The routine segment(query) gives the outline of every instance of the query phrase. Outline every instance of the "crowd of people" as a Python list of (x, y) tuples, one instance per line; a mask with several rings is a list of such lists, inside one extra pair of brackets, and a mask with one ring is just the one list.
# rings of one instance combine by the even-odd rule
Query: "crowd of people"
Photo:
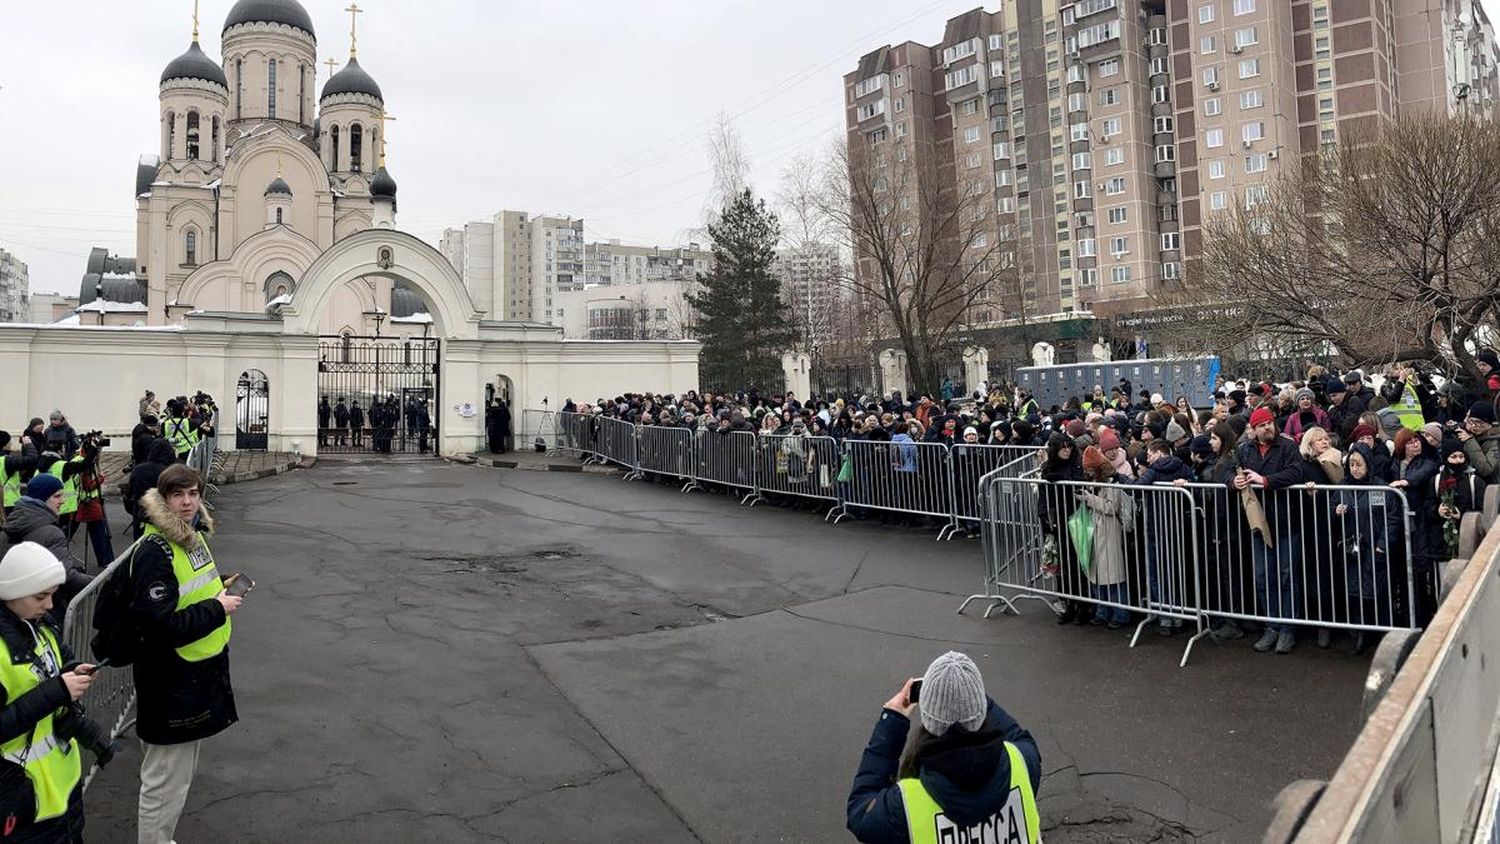
[[(112, 442), (98, 430), (79, 434), (59, 410), (46, 421), (34, 417), (18, 437), (0, 430), (0, 484), (4, 504), (0, 530), (0, 841), (82, 842), (84, 825), (81, 749), (89, 749), (102, 767), (121, 749), (109, 731), (89, 717), (82, 703), (100, 667), (132, 665), (136, 695), (136, 730), (143, 752), (138, 824), (140, 842), (170, 843), (194, 775), (201, 742), (237, 721), (228, 669), (229, 619), (244, 598), (228, 592), (206, 541), (213, 524), (205, 508), (203, 475), (184, 462), (202, 439), (213, 436), (217, 412), (211, 397), (201, 392), (167, 400), (165, 410), (149, 390), (139, 402), (123, 496), (133, 538), (130, 563), (99, 588), (94, 618), (81, 620), (82, 630), (101, 627), (92, 644), (100, 664), (81, 662), (61, 633), (71, 599), (92, 582), (87, 559), (74, 554), (71, 541), (79, 527), (86, 527), (96, 569), (116, 559), (104, 504), (106, 477), (100, 468), (100, 454)], [(102, 629), (99, 612), (116, 605), (118, 621)]]

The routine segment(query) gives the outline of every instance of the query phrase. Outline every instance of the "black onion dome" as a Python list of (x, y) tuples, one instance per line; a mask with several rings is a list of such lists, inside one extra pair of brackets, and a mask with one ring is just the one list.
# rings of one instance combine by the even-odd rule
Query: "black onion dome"
[(186, 52), (171, 61), (161, 75), (160, 82), (164, 83), (176, 79), (193, 79), (211, 82), (228, 89), (227, 79), (220, 65), (202, 51), (195, 40)]
[(397, 184), (385, 167), (381, 166), (377, 171), (370, 184), (370, 193), (372, 197), (381, 197), (395, 199), (397, 191)]
[(224, 22), (224, 31), (239, 24), (250, 23), (269, 23), (284, 24), (301, 30), (316, 38), (310, 15), (297, 0), (239, 0), (231, 9)]
[(287, 196), (292, 196), (292, 192), (288, 184), (279, 176), (268, 185), (263, 196), (269, 196), (273, 194), (283, 194)]
[(383, 97), (379, 87), (372, 77), (361, 68), (356, 58), (351, 56), (345, 67), (332, 76), (325, 84), (319, 100), (338, 94), (365, 94), (383, 102)]

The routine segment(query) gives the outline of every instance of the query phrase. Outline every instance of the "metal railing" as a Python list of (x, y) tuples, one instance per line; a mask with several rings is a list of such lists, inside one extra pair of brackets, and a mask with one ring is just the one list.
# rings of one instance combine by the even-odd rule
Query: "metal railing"
[(698, 486), (694, 477), (693, 432), (686, 428), (648, 426), (637, 429), (637, 472), (643, 475), (649, 473), (677, 478), (685, 480), (684, 491)]
[(841, 462), (838, 443), (832, 437), (791, 434), (787, 435), (763, 435), (756, 440), (756, 456), (753, 463), (755, 483), (753, 495), (748, 499), (751, 506), (772, 496), (792, 496), (824, 502), (831, 506), (824, 519), (835, 516), (835, 524), (843, 515), (843, 505), (836, 479)]
[(943, 444), (909, 441), (858, 441), (845, 441), (844, 447), (850, 458), (849, 480), (841, 486), (844, 505), (851, 515), (863, 509), (874, 509), (947, 519), (948, 523), (938, 532), (941, 539), (957, 529), (954, 513), (957, 497), (953, 495), (949, 447)]
[(627, 421), (604, 417), (599, 417), (595, 420), (598, 425), (598, 453), (602, 462), (614, 463), (628, 470), (624, 479), (631, 480), (639, 478), (637, 426)]
[(591, 459), (596, 452), (596, 445), (598, 425), (592, 415), (569, 412), (558, 412), (555, 416), (554, 432), (555, 436), (548, 454), (563, 453), (577, 454)]
[[(105, 667), (97, 670), (93, 683), (81, 699), (87, 715), (109, 731), (110, 738), (117, 738), (134, 723), (135, 690), (131, 669), (122, 667)], [(107, 580), (125, 566), (139, 541), (138, 539), (71, 599), (64, 621), (62, 638), (77, 659), (84, 662), (97, 662), (91, 650), (92, 621), (100, 593)], [(94, 761), (91, 754), (88, 758), (86, 787), (94, 772)]]
[(755, 457), (758, 442), (755, 434), (747, 431), (735, 431), (722, 434), (714, 431), (701, 431), (695, 437), (693, 445), (694, 451), (693, 478), (700, 485), (708, 483), (745, 491), (741, 503), (755, 496), (756, 486)]

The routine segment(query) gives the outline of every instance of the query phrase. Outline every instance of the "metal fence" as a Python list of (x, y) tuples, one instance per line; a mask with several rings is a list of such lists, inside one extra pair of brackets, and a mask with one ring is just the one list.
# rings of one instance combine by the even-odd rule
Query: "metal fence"
[(637, 471), (642, 474), (651, 473), (685, 480), (684, 491), (697, 485), (693, 477), (694, 465), (693, 452), (693, 432), (685, 428), (646, 426), (637, 431)]
[(974, 600), (990, 600), (985, 616), (999, 606), (1016, 613), (1016, 600), (1034, 597), (1091, 617), (1094, 623), (1124, 626), (1133, 612), (1144, 613), (1130, 642), (1133, 647), (1149, 623), (1170, 634), (1190, 624), (1193, 629), (1180, 662), (1185, 664), (1197, 639), (1210, 632), (1238, 631), (1239, 621), (1254, 622), (1276, 632), (1318, 628), (1379, 632), (1416, 627), (1415, 603), (1437, 582), (1414, 577), (1411, 537), (1414, 518), (1401, 491), (1381, 486), (1305, 486), (1242, 493), (1214, 483), (1143, 486), (1042, 481), (1033, 477), (1017, 477), (1009, 465), (984, 477), (979, 488), (986, 567), (985, 591), (964, 600), (960, 613)]
[(605, 417), (599, 417), (595, 420), (598, 425), (598, 442), (599, 456), (603, 462), (611, 462), (629, 470), (625, 476), (627, 480), (639, 477), (636, 425), (629, 422)]
[(832, 437), (790, 434), (761, 436), (756, 443), (756, 456), (754, 461), (755, 493), (749, 500), (751, 506), (772, 496), (792, 496), (824, 502), (832, 506), (824, 518), (835, 515), (842, 519), (841, 495), (835, 482), (841, 463), (839, 445)]
[(694, 479), (701, 484), (714, 484), (745, 491), (742, 502), (755, 496), (756, 485), (755, 458), (758, 441), (755, 434), (747, 431), (735, 431), (722, 434), (705, 430), (698, 433), (694, 440)]
[(940, 531), (940, 537), (947, 535), (957, 526), (954, 511), (958, 496), (953, 495), (950, 459), (952, 451), (946, 444), (905, 441), (849, 441), (844, 444), (850, 459), (848, 481), (841, 485), (844, 504), (851, 516), (867, 508), (945, 519), (949, 522)]
[[(96, 672), (94, 681), (81, 700), (87, 715), (107, 730), (112, 738), (120, 736), (134, 721), (135, 690), (131, 670), (123, 667), (103, 667)], [(94, 663), (98, 661), (93, 657), (90, 642), (92, 636), (92, 621), (101, 590), (109, 578), (114, 576), (125, 566), (139, 539), (113, 561), (70, 601), (64, 621), (62, 638), (79, 661)], [(87, 758), (85, 787), (94, 774), (94, 760), (91, 753)]]
[(595, 419), (592, 415), (569, 412), (559, 412), (555, 415), (554, 436), (548, 453), (568, 453), (591, 457), (597, 452), (596, 435), (598, 427)]

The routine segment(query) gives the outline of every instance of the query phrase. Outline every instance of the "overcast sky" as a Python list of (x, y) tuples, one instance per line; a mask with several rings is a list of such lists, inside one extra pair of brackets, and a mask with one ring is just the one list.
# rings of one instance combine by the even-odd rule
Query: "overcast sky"
[[(400, 186), (399, 226), (435, 243), (442, 229), (504, 208), (582, 216), (588, 240), (618, 238), (633, 243), (675, 245), (700, 221), (711, 183), (705, 135), (722, 110), (741, 131), (757, 189), (774, 194), (782, 168), (799, 153), (824, 151), (843, 129), (841, 78), (862, 53), (889, 42), (939, 40), (944, 20), (975, 6), (961, 0), (576, 0), (567, 4), (366, 0), (359, 24), (361, 65), (380, 83), (390, 112), (388, 166)], [(135, 253), (132, 187), (137, 156), (158, 151), (158, 75), (190, 41), (192, 0), (84, 0), (72, 4), (0, 2), (0, 219), (0, 245), (28, 262), (33, 291), (76, 293), (89, 247), (98, 245), (127, 256)], [(349, 19), (344, 0), (303, 0), (319, 33), (319, 58), (347, 58)], [(202, 47), (218, 60), (220, 27), (232, 0), (202, 0)], [(1493, 20), (1500, 0), (1484, 0)]]

